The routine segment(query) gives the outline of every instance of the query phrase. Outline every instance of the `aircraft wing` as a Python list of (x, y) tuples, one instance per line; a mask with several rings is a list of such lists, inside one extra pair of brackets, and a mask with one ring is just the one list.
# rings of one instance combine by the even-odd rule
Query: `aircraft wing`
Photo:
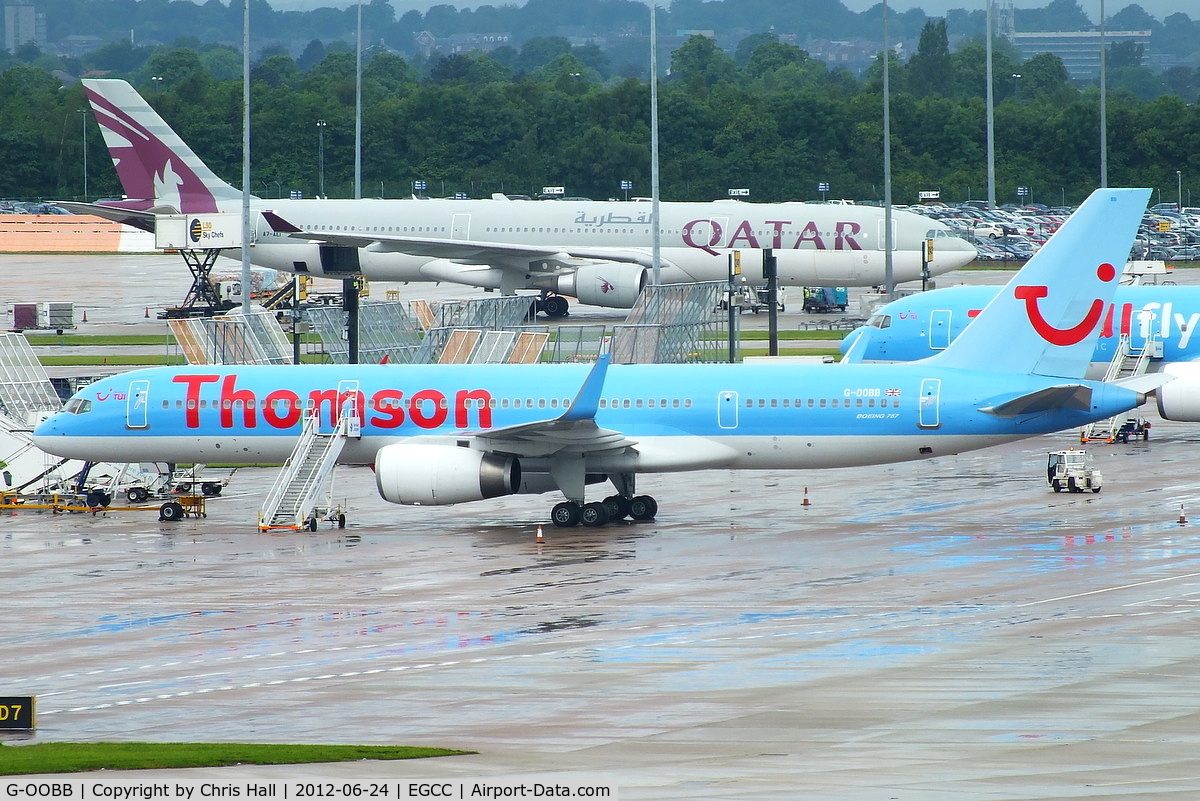
[(597, 411), (610, 356), (606, 354), (600, 357), (588, 375), (568, 410), (556, 418), (497, 429), (475, 434), (475, 439), (494, 451), (528, 457), (541, 457), (563, 452), (584, 454), (621, 450), (636, 443), (617, 431), (599, 427), (593, 420)]
[(629, 263), (652, 267), (651, 253), (637, 249), (608, 247), (575, 247), (543, 246), (502, 242), (416, 237), (379, 233), (318, 232), (298, 228), (272, 211), (263, 211), (263, 217), (277, 233), (286, 233), (292, 238), (349, 247), (370, 248), (377, 252), (394, 252), (484, 266), (513, 267), (528, 271), (531, 262), (547, 262), (554, 267), (567, 267), (572, 259)]

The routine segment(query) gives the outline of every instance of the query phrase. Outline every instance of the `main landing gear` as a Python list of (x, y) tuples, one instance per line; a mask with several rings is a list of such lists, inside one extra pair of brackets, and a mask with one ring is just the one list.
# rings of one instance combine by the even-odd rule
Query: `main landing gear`
[(631, 497), (612, 495), (599, 502), (581, 504), (574, 501), (567, 501), (556, 504), (551, 511), (551, 521), (558, 527), (565, 528), (580, 525), (587, 527), (598, 527), (627, 517), (637, 521), (653, 519), (657, 515), (658, 503), (652, 496), (642, 495)]
[(535, 302), (535, 311), (543, 313), (549, 318), (555, 319), (568, 316), (569, 312), (569, 301), (565, 297), (547, 292), (542, 294)]

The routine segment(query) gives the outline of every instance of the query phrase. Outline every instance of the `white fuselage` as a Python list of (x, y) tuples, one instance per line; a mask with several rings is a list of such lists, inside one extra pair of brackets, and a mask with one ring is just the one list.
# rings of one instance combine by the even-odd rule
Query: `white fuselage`
[[(357, 251), (358, 268), (367, 279), (387, 281), (452, 281), (490, 289), (546, 288), (541, 278), (548, 272), (560, 272), (573, 261), (625, 262), (650, 268), (652, 261), (651, 203), (639, 202), (458, 200), (293, 200), (261, 201), (262, 205), (312, 236), (380, 238)], [(752, 285), (763, 284), (762, 249), (771, 248), (777, 258), (780, 285), (873, 285), (885, 282), (884, 210), (866, 206), (791, 203), (763, 204), (722, 201), (714, 203), (661, 203), (661, 283), (725, 280), (729, 273), (729, 253), (742, 250), (741, 274)], [(935, 238), (934, 258), (928, 265), (931, 276), (968, 264), (975, 256), (974, 246), (948, 235), (946, 225), (898, 210), (893, 216), (893, 281), (900, 282), (920, 279), (925, 238)], [(260, 219), (252, 262), (261, 266), (338, 277), (352, 271), (322, 258), (320, 244), (273, 231)], [(560, 251), (558, 259), (547, 260), (488, 246), (526, 246)], [(444, 245), (448, 239), (465, 245), (461, 252), (447, 258), (445, 248), (422, 248), (423, 240)], [(525, 274), (517, 281), (506, 283), (504, 272), (516, 270)]]

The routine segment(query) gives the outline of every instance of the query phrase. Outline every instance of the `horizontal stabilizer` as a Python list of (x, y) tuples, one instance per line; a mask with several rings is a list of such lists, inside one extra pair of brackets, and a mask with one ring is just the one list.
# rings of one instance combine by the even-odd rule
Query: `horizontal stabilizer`
[(1007, 399), (997, 404), (980, 408), (981, 412), (1002, 417), (1013, 417), (1055, 410), (1070, 410), (1086, 412), (1091, 408), (1092, 388), (1082, 384), (1063, 384), (1042, 389)]
[(1167, 383), (1176, 379), (1176, 376), (1160, 372), (1139, 375), (1113, 381), (1112, 384), (1144, 395), (1155, 391)]

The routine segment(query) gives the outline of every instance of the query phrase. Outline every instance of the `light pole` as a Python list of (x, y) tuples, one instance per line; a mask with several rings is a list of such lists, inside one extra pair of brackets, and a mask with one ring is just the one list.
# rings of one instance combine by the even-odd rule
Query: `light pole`
[(1014, 86), (1014, 102), (1019, 103), (1019, 85), (1018, 80), (1023, 77), (1021, 74), (1013, 73), (1011, 77), (1013, 78)]
[[(1182, 202), (1181, 173), (1181, 169), (1176, 171), (1177, 177), (1177, 188), (1178, 198), (1177, 211), (1182, 212), (1183, 205)], [(85, 177), (85, 188), (86, 186), (86, 175)]]
[(83, 199), (84, 203), (88, 203), (88, 109), (82, 108), (76, 108), (76, 114), (83, 114)]
[(328, 124), (323, 120), (318, 120), (316, 124), (319, 135), (319, 196), (324, 198), (325, 194), (324, 177), (324, 162), (323, 133)]

